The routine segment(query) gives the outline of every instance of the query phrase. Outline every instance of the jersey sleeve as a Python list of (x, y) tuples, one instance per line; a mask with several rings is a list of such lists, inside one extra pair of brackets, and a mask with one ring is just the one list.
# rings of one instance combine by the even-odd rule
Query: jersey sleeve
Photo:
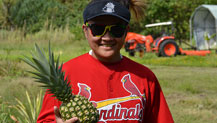
[(56, 97), (52, 97), (52, 94), (48, 94), (47, 91), (44, 97), (41, 110), (37, 120), (37, 123), (56, 123), (55, 118), (54, 110), (54, 106), (57, 106), (59, 109), (59, 107), (61, 104), (61, 102), (56, 99), (54, 98)]
[(174, 123), (172, 116), (166, 101), (163, 93), (159, 83), (156, 77), (154, 75), (154, 80), (155, 81), (151, 82), (149, 93), (148, 96), (149, 98), (146, 103), (146, 107), (145, 112), (146, 112), (144, 118), (145, 116), (145, 122), (152, 123)]

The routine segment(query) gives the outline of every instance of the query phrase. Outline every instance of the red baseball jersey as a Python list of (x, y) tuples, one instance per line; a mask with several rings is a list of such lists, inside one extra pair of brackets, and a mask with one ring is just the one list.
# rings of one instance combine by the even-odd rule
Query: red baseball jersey
[[(122, 60), (118, 62), (114, 63), (103, 63), (99, 61), (87, 53), (67, 62), (63, 64), (63, 70), (68, 78), (73, 89), (71, 93), (82, 95), (86, 97), (95, 104), (100, 114), (99, 123), (121, 122), (126, 123), (173, 123), (172, 117), (162, 91), (157, 79), (151, 70), (146, 67), (131, 60), (123, 56)], [(62, 102), (60, 102), (50, 95), (51, 94), (46, 93), (43, 102), (41, 111), (37, 121), (38, 123), (55, 122), (54, 106), (60, 106)]]

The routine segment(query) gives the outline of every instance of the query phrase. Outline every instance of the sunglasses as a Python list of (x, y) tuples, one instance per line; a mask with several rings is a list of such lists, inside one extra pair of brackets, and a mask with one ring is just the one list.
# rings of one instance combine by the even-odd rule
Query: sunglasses
[(122, 24), (115, 25), (111, 25), (95, 24), (90, 24), (86, 23), (86, 26), (90, 28), (92, 35), (96, 37), (100, 37), (104, 35), (105, 35), (105, 34), (107, 31), (108, 30), (111, 36), (116, 38), (120, 38), (121, 37), (125, 34), (126, 28), (127, 26), (123, 24), (121, 25)]

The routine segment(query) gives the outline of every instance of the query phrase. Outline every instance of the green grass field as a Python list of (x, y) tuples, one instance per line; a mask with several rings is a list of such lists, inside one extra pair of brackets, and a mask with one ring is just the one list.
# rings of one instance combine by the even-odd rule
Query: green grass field
[[(165, 58), (158, 57), (153, 53), (146, 53), (143, 58), (135, 57), (130, 57), (123, 49), (121, 53), (136, 61), (149, 67), (156, 75), (159, 81), (173, 116), (176, 123), (216, 123), (217, 121), (217, 75), (217, 54), (213, 53), (211, 55), (202, 57), (198, 56), (181, 56)], [(32, 98), (36, 96), (40, 89), (38, 85), (34, 84), (30, 74), (25, 71), (32, 69), (20, 60), (24, 55), (31, 55), (31, 51), (33, 51), (34, 45), (36, 42), (46, 50), (48, 45), (48, 41), (50, 40), (52, 49), (56, 55), (59, 55), (62, 62), (66, 61), (89, 51), (89, 48), (86, 40), (75, 41), (70, 33), (47, 33), (43, 32), (23, 39), (15, 34), (13, 32), (11, 35), (4, 33), (0, 33), (0, 122), (12, 122), (10, 119), (10, 114), (18, 118), (20, 117), (19, 113), (13, 108), (17, 103), (15, 98), (17, 98), (25, 103), (27, 103), (25, 96), (26, 89), (30, 94)]]

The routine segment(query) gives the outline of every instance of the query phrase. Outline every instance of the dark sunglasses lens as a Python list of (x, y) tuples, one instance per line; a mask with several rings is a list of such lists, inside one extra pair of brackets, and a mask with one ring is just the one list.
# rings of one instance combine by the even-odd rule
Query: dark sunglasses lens
[(125, 32), (126, 28), (127, 27), (125, 27), (118, 25), (116, 26), (111, 27), (111, 31), (110, 31), (113, 36), (119, 38), (123, 36)]
[(91, 31), (93, 35), (93, 36), (102, 35), (104, 31), (105, 27), (104, 25), (100, 25), (92, 24), (90, 27)]

